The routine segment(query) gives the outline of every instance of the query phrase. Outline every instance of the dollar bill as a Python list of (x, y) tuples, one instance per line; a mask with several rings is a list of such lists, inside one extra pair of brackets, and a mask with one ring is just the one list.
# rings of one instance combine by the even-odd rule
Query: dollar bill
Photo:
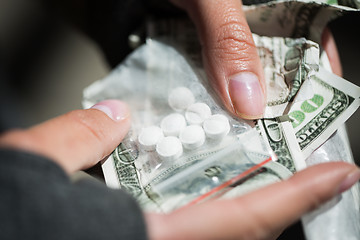
[[(146, 210), (159, 211), (169, 211), (186, 203), (184, 196), (190, 197), (184, 191), (180, 191), (181, 187), (165, 199), (160, 196), (154, 189), (154, 187), (191, 166), (213, 155), (232, 143), (236, 139), (230, 136), (222, 145), (206, 146), (200, 151), (188, 156), (178, 163), (164, 164), (150, 152), (144, 152), (139, 149), (136, 139), (136, 131), (133, 131), (116, 149), (109, 159), (103, 165), (106, 181), (110, 186), (123, 188), (132, 194)], [(238, 195), (276, 181), (282, 180), (288, 177), (293, 173), (303, 168), (305, 158), (299, 149), (290, 117), (278, 117), (270, 119), (263, 119), (259, 121), (258, 128), (268, 145), (278, 157), (278, 161), (259, 171), (253, 176), (235, 187), (224, 196), (226, 197)], [(138, 113), (134, 114), (135, 122), (141, 125), (156, 120), (155, 115), (163, 112), (159, 108), (162, 104), (153, 105), (148, 103), (149, 98), (158, 103), (162, 95), (157, 94), (158, 88), (153, 88), (152, 79), (156, 80), (158, 85), (171, 88), (171, 84), (162, 85), (161, 81), (168, 81), (169, 79), (159, 78), (160, 75), (176, 75), (165, 72), (174, 70), (170, 67), (177, 64), (169, 63), (169, 59), (177, 56), (169, 49), (159, 42), (157, 56), (161, 56), (161, 48), (172, 56), (164, 55), (164, 63), (155, 71), (158, 75), (148, 74), (148, 68), (143, 69), (145, 75), (150, 78), (141, 78), (145, 81), (151, 81), (143, 83), (137, 82), (142, 86), (148, 86), (144, 91), (151, 91), (133, 100), (139, 102), (133, 106), (138, 106)], [(106, 88), (99, 89), (98, 84), (94, 85), (99, 92), (87, 98), (95, 100), (102, 99), (99, 95), (104, 96), (104, 91), (109, 94), (107, 87), (111, 86), (111, 94), (118, 94), (112, 97), (131, 99), (139, 87), (134, 86), (130, 88), (127, 82), (135, 77), (127, 75), (122, 76), (120, 71), (116, 71), (117, 77), (113, 76), (106, 79)], [(241, 130), (242, 125), (233, 119), (232, 125), (238, 135), (247, 129)], [(248, 142), (249, 146), (259, 147), (261, 145)], [(156, 44), (152, 42), (151, 48), (153, 52)], [(131, 60), (136, 63), (137, 68), (139, 62)], [(154, 62), (150, 68), (154, 69)], [(209, 171), (216, 168), (212, 166)], [(122, 88), (127, 84), (127, 89)], [(172, 79), (176, 82), (180, 79)], [(94, 90), (88, 92), (94, 94)], [(206, 186), (205, 181), (202, 186)], [(271, 48), (267, 47), (270, 52)]]
[(357, 86), (331, 73), (320, 67), (319, 71), (311, 77), (310, 83), (312, 84), (313, 94), (312, 98), (294, 103), (290, 109), (289, 114), (281, 117), (270, 119), (263, 119), (258, 121), (258, 127), (266, 140), (277, 155), (280, 163), (289, 168), (292, 172), (306, 168), (305, 160), (309, 157), (311, 153), (327, 140), (359, 107), (360, 88)]
[(319, 67), (319, 49), (317, 44), (304, 38), (292, 39), (288, 38), (259, 36), (254, 33), (253, 38), (261, 60), (266, 78), (267, 100), (266, 108), (264, 114), (264, 118), (272, 118), (285, 115), (288, 107), (294, 100), (295, 96), (299, 99), (308, 99), (312, 94), (312, 89), (308, 89), (311, 91), (303, 91), (301, 97), (297, 95), (301, 87)]
[(270, 148), (274, 151), (278, 159), (277, 162), (283, 166), (284, 166), (293, 173), (300, 170), (304, 169), (306, 166), (304, 157), (298, 146), (295, 136), (294, 131), (292, 127), (289, 119), (285, 117), (278, 117), (271, 119), (262, 119), (257, 121), (257, 127), (265, 141), (269, 144)]
[[(185, 204), (191, 195), (181, 190), (185, 187), (175, 188), (179, 191), (173, 191), (165, 198), (161, 197), (154, 189), (155, 186), (164, 182), (171, 177), (181, 172), (195, 164), (213, 155), (231, 144), (235, 140), (234, 136), (229, 136), (220, 143), (213, 146), (206, 146), (192, 155), (188, 155), (176, 163), (172, 163), (169, 165), (162, 163), (154, 153), (141, 151), (136, 141), (136, 129), (129, 134), (129, 135), (116, 149), (110, 157), (103, 165), (106, 181), (111, 186), (124, 189), (132, 194), (146, 210), (159, 211), (169, 211)], [(224, 197), (235, 196), (271, 183), (276, 181), (280, 181), (287, 178), (301, 166), (300, 161), (291, 156), (299, 156), (294, 154), (290, 148), (292, 142), (287, 139), (283, 133), (284, 129), (281, 124), (278, 133), (276, 129), (271, 127), (270, 121), (266, 121), (266, 130), (264, 134), (266, 141), (271, 140), (270, 146), (260, 146), (267, 142), (256, 143), (249, 140), (251, 136), (246, 137), (246, 145), (253, 147), (252, 151), (254, 152), (260, 148), (265, 149), (272, 147), (276, 153), (279, 157), (279, 162), (273, 162), (257, 172), (255, 175), (233, 188), (224, 195)], [(152, 111), (152, 104), (145, 103), (143, 107), (138, 105), (147, 102), (148, 97), (155, 98), (157, 103), (160, 95), (156, 95), (157, 90), (150, 86), (145, 89), (152, 92), (144, 94), (144, 96), (136, 98), (139, 103), (133, 105), (138, 107), (138, 113), (134, 114), (134, 120), (140, 124), (147, 124), (150, 119), (156, 119), (156, 117), (143, 117), (147, 115), (152, 115), (161, 114), (162, 110), (158, 108), (164, 104), (157, 104), (156, 111)], [(133, 78), (127, 75), (122, 77), (121, 72), (117, 72), (118, 77), (112, 76), (106, 79), (107, 82), (106, 87), (111, 86), (111, 92), (118, 87), (117, 97), (132, 97), (137, 89), (137, 87), (125, 90), (121, 87)], [(238, 136), (248, 132), (242, 123), (235, 119), (230, 119), (233, 133)], [(169, 74), (161, 71), (172, 71), (171, 65), (177, 65), (169, 62), (169, 56), (164, 56), (164, 64), (168, 64), (155, 71), (161, 75), (165, 75), (169, 76)], [(148, 69), (144, 69), (144, 74), (151, 78), (141, 78), (145, 81), (153, 82), (154, 76), (160, 85), (162, 81), (169, 81), (169, 79), (160, 78), (148, 73)], [(161, 56), (161, 48), (168, 54), (176, 58), (170, 50), (159, 43), (157, 56)], [(93, 96), (88, 98), (99, 99), (98, 95), (104, 95), (103, 91), (107, 92), (107, 88), (101, 89), (95, 84), (98, 90), (97, 97)], [(208, 187), (206, 182), (200, 183), (196, 186)], [(154, 85), (150, 83), (138, 83), (143, 86)], [(217, 166), (212, 166), (208, 170), (211, 172)], [(155, 48), (156, 43), (152, 42), (151, 48)], [(163, 86), (171, 87), (170, 83)], [(281, 139), (276, 135), (282, 135)], [(94, 94), (93, 90), (88, 93)], [(179, 81), (179, 79), (174, 79), (174, 81)], [(228, 174), (227, 178), (232, 177)], [(162, 101), (166, 101), (165, 97)], [(143, 114), (144, 110), (147, 114)]]
[(275, 36), (295, 38), (303, 37), (310, 40), (320, 43), (322, 30), (332, 20), (342, 15), (347, 11), (356, 11), (359, 6), (358, 2), (356, 0), (347, 2), (345, 1), (341, 2), (341, 5), (334, 1), (330, 1), (331, 5), (322, 1), (308, 1), (272, 1), (268, 3), (259, 5), (244, 6), (245, 15), (251, 30), (255, 33), (264, 36)]
[[(256, 171), (225, 193), (222, 197), (234, 197), (265, 185), (288, 178), (293, 173), (305, 167), (305, 160), (308, 155), (325, 141), (359, 106), (359, 96), (357, 88), (319, 68), (319, 47), (314, 41), (318, 41), (322, 29), (328, 21), (349, 8), (335, 4), (331, 6), (317, 3), (295, 2), (284, 1), (271, 3), (245, 9), (251, 29), (258, 33), (274, 35), (278, 37), (267, 37), (254, 34), (254, 38), (265, 72), (268, 95), (265, 119), (258, 120), (257, 128), (263, 139), (260, 143), (248, 142), (248, 146), (272, 149), (279, 159)], [(136, 109), (133, 113), (133, 130), (103, 165), (106, 182), (110, 186), (124, 189), (133, 195), (145, 210), (160, 211), (170, 211), (185, 204), (194, 191), (200, 192), (210, 186), (205, 180), (209, 176), (216, 177), (219, 170), (218, 166), (209, 166), (196, 180), (175, 187), (164, 196), (156, 190), (156, 186), (165, 182), (174, 176), (220, 152), (237, 140), (233, 137), (246, 133), (247, 127), (233, 119), (232, 126), (234, 134), (219, 145), (206, 146), (195, 153), (188, 155), (176, 163), (163, 163), (150, 152), (143, 152), (138, 146), (136, 140), (137, 130), (143, 126), (155, 122), (167, 111), (165, 101), (168, 90), (182, 82), (192, 89), (197, 89), (215, 109), (221, 109), (211, 98), (210, 89), (206, 84), (206, 76), (202, 67), (200, 48), (193, 25), (187, 20), (168, 20), (149, 23), (148, 29), (150, 37), (146, 45), (138, 49), (121, 65), (102, 81), (94, 84), (84, 91), (84, 105), (88, 106), (107, 98), (120, 98), (128, 102)], [(155, 39), (161, 39), (170, 44), (159, 43)], [(179, 46), (186, 59), (177, 51)], [(237, 164), (230, 169), (241, 168)], [(193, 192), (188, 192), (193, 187)]]
[[(154, 188), (154, 187), (195, 164), (213, 155), (232, 143), (236, 138), (229, 137), (222, 145), (210, 146), (206, 146), (200, 151), (188, 156), (179, 162), (168, 165), (164, 165), (156, 156), (152, 156), (152, 152), (142, 152), (139, 148), (136, 142), (136, 131), (133, 131), (134, 136), (130, 136), (119, 145), (110, 158), (103, 166), (105, 174), (106, 180), (109, 184), (126, 190), (132, 194), (146, 210), (161, 211), (170, 211), (175, 208), (183, 205), (187, 203), (189, 198), (195, 196), (186, 192), (184, 187), (174, 188), (170, 195), (165, 198), (160, 195)], [(301, 150), (297, 140), (294, 125), (296, 122), (293, 114), (298, 104), (311, 103), (312, 99), (307, 99), (309, 100), (296, 102), (290, 109), (289, 116), (264, 119), (258, 121), (258, 129), (268, 145), (275, 153), (279, 160), (257, 172), (250, 178), (235, 187), (225, 194), (224, 197), (235, 196), (257, 188), (273, 182), (282, 180), (288, 177), (293, 173), (305, 167), (305, 156)], [(352, 97), (351, 104), (345, 109), (351, 109), (354, 111), (358, 105), (350, 105), (356, 103), (356, 90), (354, 94), (350, 94), (347, 89), (357, 89), (351, 85), (347, 85), (344, 79), (338, 79), (339, 83), (332, 83), (333, 91), (338, 92), (338, 87)], [(318, 79), (320, 76), (327, 76), (321, 68), (318, 73), (313, 76), (310, 81), (313, 88), (312, 95), (319, 94), (319, 87), (311, 82)], [(139, 122), (145, 124), (150, 119), (156, 119), (156, 117), (144, 118), (145, 114), (135, 115)], [(151, 108), (143, 108), (152, 104), (146, 104), (140, 107), (140, 112), (149, 111), (148, 114), (159, 114), (160, 110), (152, 113)], [(146, 94), (154, 97), (158, 101), (157, 89), (152, 89), (150, 86), (146, 91), (152, 91), (152, 94)], [(112, 91), (115, 87), (115, 81), (121, 87), (125, 82), (119, 83), (119, 78), (112, 77), (107, 80), (114, 80)], [(321, 133), (317, 131), (317, 138), (324, 142), (327, 137), (321, 137)], [(235, 120), (232, 120), (233, 129), (241, 127)], [(332, 122), (332, 128), (336, 129), (337, 125), (342, 123), (345, 118), (340, 122)], [(248, 145), (258, 147), (261, 145), (248, 142)], [(168, 79), (162, 79), (156, 78), (159, 84)], [(216, 166), (210, 166), (209, 173), (216, 169)], [(137, 88), (135, 88), (127, 94), (132, 96)], [(161, 66), (162, 71), (170, 71), (167, 67)], [(347, 117), (351, 114), (351, 110), (344, 111)], [(205, 181), (195, 186), (207, 186)], [(334, 82), (336, 81), (326, 78), (325, 82)], [(136, 99), (141, 103), (146, 101), (139, 98)], [(127, 93), (119, 91), (119, 96)], [(165, 57), (166, 62), (169, 63), (169, 57)], [(155, 48), (155, 42), (152, 42), (152, 48)], [(169, 49), (165, 48), (165, 52), (169, 54)], [(153, 77), (151, 77), (145, 81), (152, 81)], [(152, 74), (144, 72), (148, 76), (152, 76)], [(159, 43), (158, 48), (164, 46)], [(300, 92), (305, 90), (301, 86)], [(341, 100), (345, 97), (339, 95)], [(150, 82), (145, 85), (153, 85)], [(330, 134), (326, 130), (324, 134)], [(237, 134), (242, 134), (239, 130)], [(328, 85), (325, 89), (329, 89)], [(170, 54), (174, 57), (173, 53)]]
[[(161, 161), (156, 156), (152, 156), (150, 160), (142, 161), (144, 154), (148, 155), (152, 152), (141, 153), (137, 143), (129, 137), (123, 140), (110, 157), (103, 165), (104, 172), (106, 173), (106, 182), (111, 181), (113, 185), (109, 184), (110, 186), (123, 189), (135, 197), (143, 208), (148, 211), (165, 212), (170, 212), (176, 209), (184, 206), (210, 192), (215, 188), (233, 178), (243, 174), (235, 183), (226, 187), (225, 192), (215, 192), (205, 198), (207, 200), (221, 193), (225, 197), (240, 195), (268, 184), (286, 179), (292, 175), (290, 163), (285, 167), (282, 163), (271, 161), (263, 165), (257, 167), (257, 165), (270, 157), (269, 153), (265, 152), (259, 152), (259, 148), (263, 143), (261, 138), (257, 137), (256, 131), (253, 132), (249, 131), (239, 135), (228, 144), (222, 143), (216, 147), (207, 147), (201, 151), (197, 151), (167, 166), (160, 166), (161, 169), (155, 170)], [(255, 170), (248, 170), (255, 167)]]
[(309, 100), (294, 103), (288, 114), (291, 120), (299, 146), (305, 158), (306, 158), (332, 135), (357, 109), (360, 103), (360, 88), (357, 86), (321, 68), (320, 68), (318, 72), (311, 77), (311, 82), (314, 93), (313, 97)]

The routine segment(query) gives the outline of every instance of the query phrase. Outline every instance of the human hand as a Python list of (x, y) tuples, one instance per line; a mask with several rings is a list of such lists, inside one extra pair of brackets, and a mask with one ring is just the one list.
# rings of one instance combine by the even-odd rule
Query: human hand
[(184, 9), (193, 21), (197, 29), (202, 50), (204, 65), (209, 80), (214, 90), (221, 99), (227, 109), (238, 116), (245, 119), (255, 119), (262, 117), (265, 106), (266, 93), (264, 76), (260, 60), (246, 19), (242, 9), (242, 4), (240, 0), (224, 0), (220, 1), (196, 0), (171, 0), (174, 4)]
[[(313, 209), (337, 194), (347, 189), (360, 178), (360, 173), (357, 167), (346, 163), (339, 162), (316, 165), (298, 173), (288, 181), (277, 183), (239, 198), (228, 200), (216, 200), (182, 209), (168, 215), (146, 214), (146, 218), (150, 239), (265, 239), (276, 235), (306, 212)], [(89, 167), (109, 155), (126, 134), (130, 125), (130, 117), (128, 109), (124, 103), (114, 100), (107, 100), (99, 103), (91, 109), (74, 111), (29, 129), (11, 131), (0, 137), (0, 146), (24, 150), (40, 154), (54, 160), (69, 173)]]
[(224, 240), (229, 239), (276, 239), (284, 229), (296, 221), (304, 214), (314, 209), (338, 194), (348, 189), (356, 182), (360, 180), (360, 170), (355, 166), (342, 162), (333, 162), (315, 165), (295, 174), (289, 180), (273, 184), (269, 186), (237, 198), (228, 200), (215, 200), (192, 206), (180, 209), (168, 215), (164, 215), (149, 213), (146, 216), (148, 229), (149, 239), (154, 240), (162, 240), (169, 239), (176, 240), (189, 239), (204, 239), (208, 240), (215, 239), (220, 239)]
[(0, 146), (23, 150), (39, 154), (53, 160), (61, 166), (66, 172), (70, 173), (93, 166), (100, 160), (106, 158), (116, 147), (127, 133), (130, 127), (130, 113), (126, 104), (116, 100), (107, 100), (94, 105), (91, 109), (81, 110), (76, 110), (38, 125), (26, 130), (12, 130), (0, 136)]
[[(210, 83), (215, 91), (222, 101), (227, 110), (244, 119), (257, 119), (262, 117), (264, 112), (266, 101), (266, 91), (264, 75), (260, 59), (242, 8), (242, 2), (238, 0), (170, 0), (176, 5), (186, 11), (195, 24), (197, 29), (202, 50), (204, 65)], [(334, 40), (330, 32), (326, 29), (323, 35), (322, 44), (329, 57), (331, 65), (335, 74), (341, 75), (341, 69), (340, 62)]]

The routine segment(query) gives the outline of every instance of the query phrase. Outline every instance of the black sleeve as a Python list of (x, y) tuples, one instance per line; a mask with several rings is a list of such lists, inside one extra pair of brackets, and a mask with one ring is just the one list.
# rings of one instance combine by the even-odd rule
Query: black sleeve
[(135, 201), (123, 191), (110, 189), (100, 182), (93, 180), (82, 180), (73, 184), (63, 170), (53, 162), (45, 158), (27, 153), (8, 150), (0, 150), (0, 239), (34, 239), (38, 240), (78, 239), (95, 240), (146, 239), (146, 231), (142, 213)]

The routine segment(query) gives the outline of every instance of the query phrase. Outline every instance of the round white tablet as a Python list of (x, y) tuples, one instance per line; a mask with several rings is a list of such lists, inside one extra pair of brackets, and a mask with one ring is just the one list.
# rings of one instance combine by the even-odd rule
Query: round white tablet
[(139, 140), (140, 145), (144, 150), (149, 151), (155, 150), (156, 145), (164, 136), (162, 131), (160, 127), (156, 126), (148, 126), (150, 127), (143, 128), (140, 133), (138, 137), (138, 142)]
[(173, 160), (181, 156), (183, 152), (182, 144), (178, 138), (173, 136), (168, 136), (170, 137), (165, 137), (159, 141), (157, 145), (156, 146), (156, 151), (161, 159), (166, 160)]
[(168, 115), (161, 121), (160, 126), (165, 136), (178, 136), (180, 132), (184, 129), (186, 125), (186, 121), (183, 115), (178, 113), (173, 113)]
[(229, 132), (230, 130), (230, 126), (229, 121), (227, 117), (221, 114), (215, 114), (210, 117), (204, 121), (203, 126), (206, 136), (212, 139), (221, 139), (226, 136)]
[(195, 149), (203, 145), (205, 141), (205, 135), (204, 131), (202, 127), (198, 125), (192, 125), (185, 127), (183, 131), (180, 134), (179, 138), (184, 147), (184, 148), (192, 150), (193, 149)]
[(203, 103), (194, 103), (188, 107), (185, 113), (185, 117), (188, 123), (190, 124), (194, 124), (201, 125), (205, 119), (209, 118), (211, 115), (211, 110), (209, 106), (207, 104)]
[(177, 111), (185, 110), (188, 107), (195, 102), (195, 98), (191, 90), (185, 87), (177, 87), (172, 90), (169, 95), (168, 100), (170, 107)]

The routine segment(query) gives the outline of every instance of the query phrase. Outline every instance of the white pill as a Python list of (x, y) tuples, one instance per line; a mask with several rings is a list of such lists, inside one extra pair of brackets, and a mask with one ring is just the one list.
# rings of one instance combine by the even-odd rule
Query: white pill
[(143, 128), (140, 133), (138, 139), (140, 145), (144, 150), (149, 151), (155, 150), (156, 145), (164, 136), (162, 131), (160, 127), (154, 126), (148, 126), (150, 127)]
[(164, 160), (172, 160), (176, 159), (182, 155), (183, 151), (182, 145), (180, 141), (177, 137), (171, 136), (167, 137), (165, 137), (159, 141), (157, 145), (156, 146), (156, 151), (161, 159)]
[(206, 136), (212, 139), (221, 139), (226, 136), (229, 132), (230, 130), (230, 126), (229, 121), (227, 117), (221, 114), (215, 114), (210, 117), (204, 121), (203, 126)]
[(185, 127), (183, 131), (180, 134), (179, 138), (184, 147), (184, 148), (192, 150), (193, 149), (195, 149), (203, 145), (205, 141), (205, 135), (204, 131), (202, 127), (198, 125), (192, 125)]
[(160, 126), (165, 136), (178, 136), (180, 132), (184, 129), (186, 125), (186, 121), (183, 115), (182, 115), (178, 113), (173, 113), (168, 115), (161, 121)]
[(187, 108), (192, 104), (195, 102), (195, 98), (191, 90), (185, 87), (177, 87), (171, 91), (168, 98), (168, 102), (171, 108), (172, 108), (177, 111), (185, 110)]
[(185, 117), (188, 123), (190, 124), (194, 124), (201, 125), (205, 119), (209, 118), (211, 115), (211, 110), (209, 106), (207, 104), (203, 103), (194, 103), (188, 107), (185, 113)]

